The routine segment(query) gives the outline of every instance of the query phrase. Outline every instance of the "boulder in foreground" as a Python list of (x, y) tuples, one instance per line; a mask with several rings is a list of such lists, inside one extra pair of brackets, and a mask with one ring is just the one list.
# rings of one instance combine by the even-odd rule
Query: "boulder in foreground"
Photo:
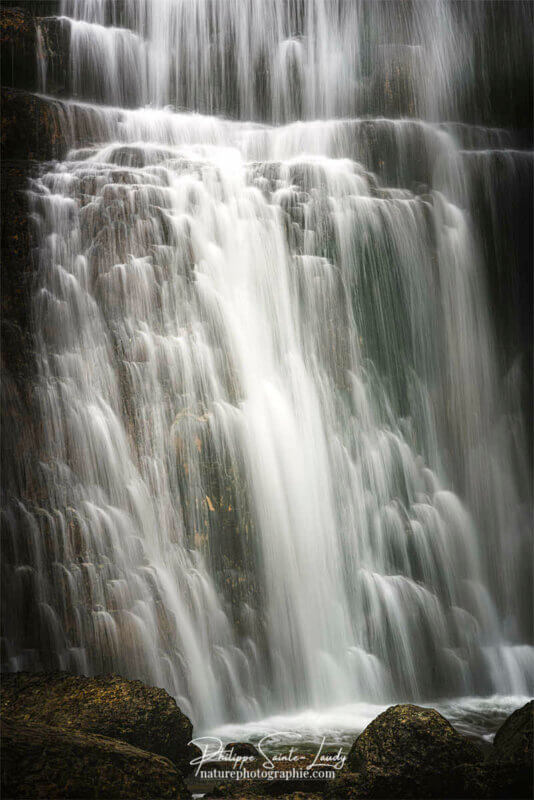
[(511, 714), (496, 733), (494, 741), (494, 758), (500, 761), (510, 761), (516, 763), (525, 763), (532, 766), (534, 755), (534, 699)]
[(494, 762), (490, 760), (482, 763), (461, 765), (453, 770), (450, 777), (449, 785), (455, 788), (452, 796), (460, 800), (528, 800), (533, 797), (532, 786), (532, 767), (525, 764), (518, 764), (510, 762)]
[(118, 797), (133, 800), (161, 799), (184, 800), (190, 797), (179, 772), (169, 760), (141, 750), (125, 743), (73, 730), (62, 730), (47, 725), (11, 719), (5, 716), (1, 726), (1, 753), (2, 797), (6, 800), (18, 798), (47, 798), (68, 798), (79, 800), (86, 798), (113, 800)]
[(454, 768), (461, 764), (475, 764), (481, 761), (482, 755), (475, 745), (459, 733), (436, 710), (410, 705), (396, 705), (388, 709), (374, 720), (357, 739), (351, 749), (347, 761), (347, 770), (359, 774), (363, 780), (362, 793), (372, 797), (396, 797), (415, 798), (447, 797), (450, 789), (443, 790)]
[(139, 681), (130, 681), (116, 675), (100, 676), (91, 678), (64, 673), (15, 673), (3, 676), (1, 690), (3, 714), (20, 721), (46, 724), (60, 729), (66, 733), (77, 731), (123, 741), (133, 746), (170, 759), (184, 774), (190, 770), (190, 761), (197, 753), (197, 748), (188, 745), (192, 737), (192, 724), (165, 690), (147, 686)]

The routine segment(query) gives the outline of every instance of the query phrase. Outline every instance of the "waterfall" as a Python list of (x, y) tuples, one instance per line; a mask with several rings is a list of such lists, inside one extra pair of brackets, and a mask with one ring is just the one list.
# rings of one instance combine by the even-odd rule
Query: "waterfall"
[[(534, 690), (527, 460), (517, 365), (504, 376), (485, 267), (493, 257), (501, 266), (512, 250), (500, 228), (502, 173), (512, 188), (532, 167), (532, 153), (523, 147), (520, 104), (512, 90), (524, 66), (532, 22), (529, 3), (376, 2), (338, 0), (64, 0), (60, 22), (69, 43), (65, 97), (57, 99), (58, 117), (71, 147), (65, 160), (44, 164), (28, 190), (40, 248), (32, 314), (38, 370), (33, 391), (39, 438), (26, 482), (5, 504), (4, 667), (9, 670), (59, 668), (90, 674), (113, 671), (165, 687), (203, 728), (295, 708), (498, 693), (525, 694)], [(510, 27), (513, 41), (497, 58), (491, 49)], [(55, 72), (50, 63), (40, 69), (45, 95)]]

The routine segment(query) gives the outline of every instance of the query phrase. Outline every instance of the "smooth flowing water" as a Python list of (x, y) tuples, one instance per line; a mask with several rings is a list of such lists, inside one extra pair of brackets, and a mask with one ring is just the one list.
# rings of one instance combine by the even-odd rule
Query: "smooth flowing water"
[[(166, 688), (201, 729), (308, 708), (480, 695), (527, 695), (534, 690), (527, 462), (516, 367), (503, 379), (486, 283), (488, 251), (513, 258), (501, 231), (495, 185), (504, 173), (512, 188), (534, 163), (517, 130), (499, 128), (502, 98), (511, 117), (518, 104), (512, 90), (529, 48), (530, 4), (376, 3), (336, 0), (65, 0), (62, 21), (70, 46), (67, 98), (57, 103), (58, 117), (72, 147), (65, 161), (44, 165), (30, 192), (40, 245), (33, 313), (38, 366), (35, 393), (41, 440), (34, 461), (17, 465), (25, 488), (5, 505), (5, 666), (9, 669), (63, 668), (91, 674), (110, 670)], [(496, 66), (490, 49), (499, 35), (510, 39)], [(477, 213), (475, 183), (488, 203), (487, 214)], [(51, 73), (41, 68), (44, 93)], [(497, 69), (501, 95), (491, 87)]]

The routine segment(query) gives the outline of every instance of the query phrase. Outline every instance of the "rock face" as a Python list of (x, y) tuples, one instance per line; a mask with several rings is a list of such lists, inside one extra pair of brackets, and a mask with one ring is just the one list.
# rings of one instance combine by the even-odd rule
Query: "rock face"
[[(68, 88), (70, 33), (62, 18), (47, 16), (60, 11), (52, 2), (44, 2), (39, 9), (38, 3), (23, 2), (20, 7), (16, 7), (3, 5), (0, 9), (0, 45), (2, 84), (8, 86), (33, 92), (46, 90), (48, 94), (67, 94)], [(46, 71), (46, 88), (42, 81)], [(42, 16), (38, 18), (34, 17), (36, 12)]]
[(534, 738), (534, 700), (517, 710), (507, 719), (496, 733), (494, 741), (494, 758), (500, 761), (508, 761), (516, 763), (524, 763), (532, 766), (534, 754), (533, 742)]
[(368, 796), (377, 797), (443, 797), (444, 778), (446, 780), (454, 768), (463, 763), (475, 764), (483, 758), (476, 746), (456, 731), (437, 711), (412, 705), (398, 705), (390, 708), (376, 718), (356, 740), (349, 753), (346, 766), (349, 770), (360, 774), (366, 783)]
[(31, 348), (29, 337), (30, 292), (34, 269), (34, 260), (32, 256), (32, 234), (24, 188), (28, 175), (34, 173), (37, 168), (35, 163), (12, 161), (3, 158), (1, 166), (1, 196), (3, 211), (1, 239), (2, 251), (2, 296), (1, 300), (2, 338), (2, 361), (16, 376), (21, 374), (29, 378), (33, 374), (34, 366), (30, 356)]
[(149, 687), (138, 681), (129, 681), (117, 676), (104, 676), (89, 678), (64, 673), (44, 674), (15, 673), (2, 677), (2, 713), (14, 720), (44, 724), (53, 726), (68, 734), (75, 731), (117, 739), (136, 747), (169, 758), (184, 774), (190, 770), (189, 761), (200, 751), (188, 744), (192, 737), (192, 726), (190, 721), (180, 710), (173, 699), (162, 689)]
[(72, 730), (62, 730), (46, 725), (20, 721), (5, 717), (1, 726), (1, 754), (2, 796), (7, 800), (14, 798), (137, 798), (172, 798), (178, 800), (190, 797), (179, 772), (169, 760), (117, 741)]
[(60, 122), (61, 102), (47, 99), (23, 90), (2, 86), (2, 109), (1, 132), (2, 156), (11, 160), (27, 161), (33, 159), (40, 161), (63, 157), (68, 149), (64, 130)]
[(27, 8), (4, 8), (0, 9), (0, 47), (2, 83), (13, 87), (24, 88), (37, 88), (36, 27), (33, 16)]

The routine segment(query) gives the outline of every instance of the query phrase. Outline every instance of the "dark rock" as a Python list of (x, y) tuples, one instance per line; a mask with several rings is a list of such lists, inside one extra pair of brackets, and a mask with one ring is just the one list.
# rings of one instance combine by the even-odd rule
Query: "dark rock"
[(279, 800), (285, 800), (301, 798), (308, 800), (315, 797), (324, 797), (328, 787), (328, 781), (316, 779), (300, 780), (275, 780), (245, 780), (221, 783), (217, 785), (204, 795), (204, 800), (213, 800), (211, 798), (241, 800), (252, 800), (256, 798), (264, 798), (275, 797)]
[(37, 172), (36, 162), (3, 160), (1, 166), (2, 229), (1, 237), (2, 255), (1, 278), (2, 289), (0, 330), (2, 413), (2, 424), (0, 433), (3, 488), (7, 495), (24, 493), (33, 481), (31, 474), (38, 450), (39, 429), (36, 423), (33, 388), (36, 371), (33, 339), (30, 333), (31, 297), (35, 267), (33, 252), (33, 233), (25, 190), (28, 178)]
[(369, 796), (368, 791), (368, 784), (365, 778), (361, 774), (350, 772), (344, 772), (331, 783), (324, 796), (328, 800), (355, 800)]
[(172, 798), (176, 800), (190, 797), (179, 772), (170, 761), (160, 756), (139, 749), (125, 743), (74, 730), (61, 730), (52, 726), (4, 718), (1, 727), (1, 773), (2, 795), (5, 800), (12, 798), (110, 798)]
[(533, 750), (534, 730), (534, 699), (511, 714), (496, 733), (494, 741), (494, 751), (493, 758), (497, 760), (532, 765), (534, 754)]
[(23, 89), (37, 90), (38, 86), (37, 40), (35, 21), (28, 8), (15, 8), (3, 6), (0, 10), (0, 47), (2, 84)]
[(192, 737), (192, 724), (165, 690), (147, 686), (139, 681), (131, 681), (112, 675), (90, 678), (63, 673), (16, 673), (3, 676), (1, 689), (2, 712), (17, 720), (37, 722), (54, 726), (66, 732), (75, 730), (121, 740), (134, 746), (168, 758), (184, 773), (190, 770), (189, 761), (201, 751), (189, 744)]
[(468, 800), (475, 798), (483, 800), (492, 800), (498, 798), (505, 800), (520, 800), (533, 797), (532, 765), (507, 762), (497, 763), (491, 762), (474, 764), (463, 764), (452, 770), (448, 783), (454, 790), (454, 797), (459, 799)]
[(261, 758), (261, 755), (257, 748), (251, 743), (233, 742), (225, 745), (225, 752), (233, 751), (234, 756), (254, 758), (254, 759)]
[[(71, 25), (67, 19), (49, 16), (35, 20), (41, 39), (41, 48), (42, 52), (38, 55), (45, 60), (46, 74), (46, 84), (45, 88), (46, 94), (52, 94), (58, 96), (72, 96), (73, 90), (71, 78), (70, 55)], [(38, 85), (37, 90), (43, 91), (43, 87)]]
[[(0, 33), (2, 85), (34, 92), (43, 92), (57, 94), (68, 94), (71, 88), (68, 83), (69, 73), (70, 25), (66, 19), (50, 16), (42, 18), (35, 18), (30, 4), (24, 2), (24, 7), (6, 7), (5, 5), (0, 8)], [(49, 5), (45, 13), (52, 14), (53, 10)], [(46, 73), (46, 87), (43, 83), (43, 77)]]
[(2, 158), (13, 160), (19, 159), (25, 161), (33, 159), (41, 161), (64, 157), (67, 151), (67, 141), (64, 128), (61, 123), (61, 103), (18, 89), (2, 87), (2, 109), (1, 132)]
[(37, 165), (33, 162), (3, 160), (1, 167), (2, 232), (1, 240), (2, 254), (2, 303), (1, 307), (2, 329), (2, 363), (15, 376), (34, 373), (29, 334), (30, 296), (35, 266), (33, 256), (33, 239), (31, 222), (29, 218), (28, 200), (25, 191), (29, 177), (36, 173)]
[(412, 705), (397, 705), (388, 709), (374, 720), (357, 739), (351, 749), (347, 761), (347, 770), (361, 774), (367, 783), (365, 796), (376, 797), (444, 797), (443, 788), (452, 769), (460, 764), (480, 762), (482, 755), (475, 745), (456, 731), (437, 711)]

